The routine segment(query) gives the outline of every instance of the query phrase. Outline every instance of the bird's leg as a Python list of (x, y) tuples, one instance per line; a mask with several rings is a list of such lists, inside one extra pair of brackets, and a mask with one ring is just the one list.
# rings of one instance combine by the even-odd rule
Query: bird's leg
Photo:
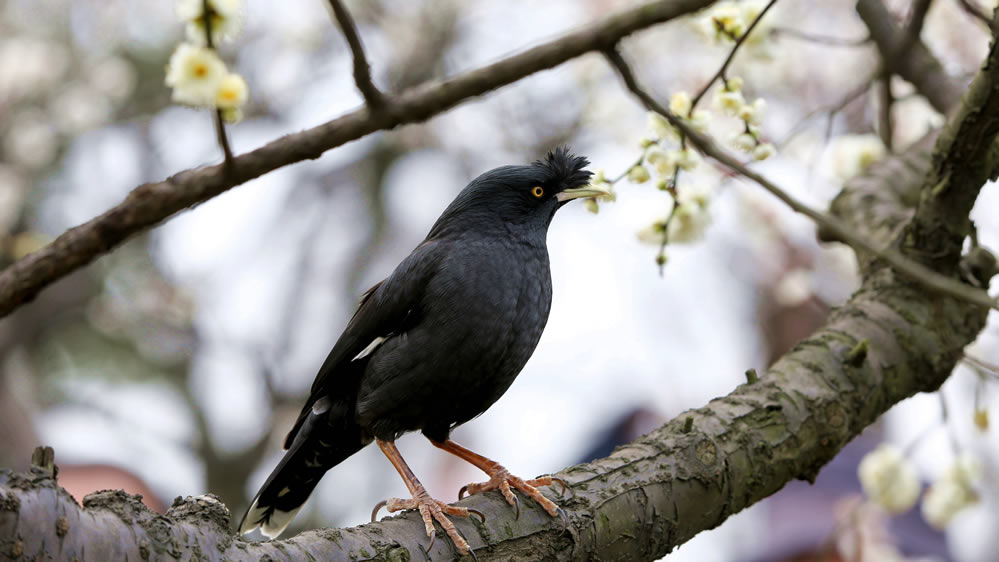
[(406, 463), (402, 457), (394, 442), (376, 439), (376, 443), (395, 468), (404, 481), (412, 496), (412, 499), (391, 498), (378, 505), (372, 515), (373, 522), (378, 509), (383, 504), (389, 512), (393, 512), (406, 509), (418, 509), (425, 525), (426, 534), (432, 539), (428, 549), (432, 547), (435, 536), (434, 519), (440, 524), (462, 554), (466, 555), (470, 553), (470, 547), (447, 516), (448, 515), (467, 517), (474, 513), (484, 520), (484, 516), (479, 512), (468, 508), (451, 506), (431, 497)]
[(553, 502), (541, 494), (537, 486), (551, 486), (553, 482), (558, 482), (564, 491), (566, 487), (565, 482), (560, 479), (549, 476), (545, 476), (529, 480), (525, 480), (513, 475), (504, 467), (498, 463), (461, 446), (449, 439), (442, 442), (430, 440), (435, 446), (456, 456), (475, 466), (487, 474), (491, 478), (487, 482), (467, 484), (459, 494), (459, 500), (466, 490), (470, 495), (495, 489), (499, 489), (509, 504), (514, 507), (519, 518), (519, 501), (510, 487), (518, 489), (539, 503), (551, 517), (559, 516), (567, 524), (566, 516), (563, 510)]

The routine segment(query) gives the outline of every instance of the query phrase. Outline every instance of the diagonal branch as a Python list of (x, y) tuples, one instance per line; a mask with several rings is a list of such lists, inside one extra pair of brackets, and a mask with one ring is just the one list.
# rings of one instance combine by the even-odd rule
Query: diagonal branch
[(250, 152), (235, 157), (228, 169), (220, 165), (182, 171), (164, 181), (139, 185), (120, 203), (101, 215), (67, 231), (46, 246), (14, 263), (0, 273), (0, 318), (32, 299), (45, 287), (108, 252), (139, 231), (152, 227), (183, 209), (197, 205), (235, 186), (292, 163), (320, 157), (324, 152), (377, 131), (426, 120), (463, 102), (590, 52), (607, 48), (631, 33), (693, 12), (710, 4), (713, 0), (658, 0), (611, 15), (598, 22), (501, 60), (441, 82), (426, 83), (389, 98), (394, 111), (373, 113), (362, 108), (315, 127), (280, 138)]
[(945, 114), (956, 106), (961, 97), (963, 89), (957, 82), (947, 75), (940, 63), (917, 37), (911, 38), (911, 47), (903, 50), (898, 47), (910, 41), (907, 34), (895, 24), (891, 15), (881, 0), (858, 0), (856, 10), (870, 31), (870, 35), (880, 51), (886, 71), (900, 76), (912, 84), (938, 112)]
[[(471, 496), (459, 503), (486, 513), (486, 522), (456, 520), (480, 560), (657, 560), (704, 529), (712, 528), (795, 479), (810, 479), (851, 439), (896, 403), (916, 393), (937, 389), (986, 322), (986, 310), (921, 290), (880, 263), (865, 272), (864, 283), (844, 306), (831, 314), (825, 326), (785, 355), (763, 376), (698, 409), (687, 411), (661, 428), (621, 448), (607, 458), (567, 468), (557, 475), (570, 484), (570, 492), (557, 500), (569, 516), (567, 532), (532, 501), (523, 501), (519, 519), (498, 493)], [(446, 560), (455, 556), (448, 541), (438, 540), (428, 553), (422, 520), (412, 512), (350, 529), (317, 529), (283, 540), (248, 544), (232, 535), (229, 511), (208, 495), (177, 501), (165, 515), (154, 514), (124, 492), (98, 492), (85, 498), (82, 508), (58, 487), (52, 475), (35, 469), (30, 475), (0, 471), (0, 553), (16, 552), (25, 559), (84, 556), (89, 559), (188, 558), (196, 554), (206, 560), (347, 560)], [(900, 192), (916, 188), (931, 164), (925, 155), (900, 166), (914, 170)], [(894, 236), (891, 229), (871, 230), (877, 244), (888, 244)], [(888, 209), (891, 215), (904, 214), (905, 209)]]
[(720, 68), (704, 86), (692, 100), (690, 112), (692, 113), (706, 93), (719, 78), (725, 79), (727, 70), (734, 59), (737, 52), (761, 20), (773, 6), (777, 0), (770, 0), (751, 23), (743, 34), (737, 38), (729, 53)]
[(370, 68), (358, 33), (353, 19), (349, 12), (340, 0), (329, 0), (329, 4), (339, 26), (348, 44), (353, 56), (353, 73), (356, 86), (363, 96), (368, 106), (372, 110), (378, 109), (385, 104), (385, 99), (381, 91), (374, 85), (370, 73)]
[(632, 71), (616, 49), (605, 50), (605, 55), (621, 76), (628, 89), (651, 111), (661, 114), (699, 150), (722, 164), (757, 183), (797, 212), (810, 218), (824, 231), (858, 251), (880, 258), (905, 275), (928, 289), (981, 306), (999, 309), (999, 305), (984, 291), (964, 284), (950, 277), (938, 273), (890, 248), (879, 248), (855, 233), (852, 229), (837, 219), (807, 206), (761, 175), (747, 167), (721, 148), (708, 137), (691, 128), (688, 124), (652, 98), (638, 83)]

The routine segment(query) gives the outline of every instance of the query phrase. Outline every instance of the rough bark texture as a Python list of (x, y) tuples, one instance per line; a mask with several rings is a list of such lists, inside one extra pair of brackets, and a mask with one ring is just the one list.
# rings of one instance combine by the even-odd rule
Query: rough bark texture
[[(702, 530), (715, 527), (732, 514), (774, 493), (793, 478), (810, 479), (852, 438), (894, 404), (917, 392), (935, 390), (948, 376), (962, 349), (985, 325), (985, 309), (925, 292), (876, 261), (865, 264), (865, 282), (847, 304), (832, 314), (825, 326), (778, 361), (766, 375), (699, 409), (686, 412), (663, 427), (596, 462), (567, 468), (559, 474), (571, 486), (564, 499), (550, 494), (566, 509), (571, 524), (567, 532), (532, 502), (525, 501), (518, 521), (498, 494), (487, 494), (460, 502), (487, 514), (486, 524), (463, 520), (456, 522), (481, 560), (648, 560), (660, 557)], [(121, 492), (101, 492), (87, 497), (82, 509), (42, 470), (26, 474), (0, 472), (0, 555), (12, 558), (149, 559), (398, 560), (423, 559), (427, 540), (414, 513), (355, 528), (310, 531), (286, 540), (249, 544), (232, 536), (229, 512), (216, 500), (204, 496), (178, 501), (163, 517), (147, 510), (139, 501)], [(889, 190), (901, 202), (913, 202), (930, 165), (924, 142), (907, 154), (884, 162), (846, 188), (864, 189), (878, 178), (895, 182)], [(896, 220), (907, 212), (885, 203), (885, 220), (897, 227), (880, 227), (881, 220), (865, 211), (838, 214), (883, 244), (899, 233)], [(430, 559), (448, 559), (456, 555), (447, 540), (436, 540)]]
[(612, 15), (594, 24), (502, 60), (444, 81), (424, 84), (395, 95), (384, 95), (375, 110), (364, 107), (331, 121), (301, 132), (287, 135), (253, 151), (235, 157), (229, 166), (222, 164), (180, 172), (163, 181), (138, 186), (118, 205), (90, 221), (65, 232), (48, 245), (10, 265), (0, 273), (0, 319), (33, 297), (52, 282), (85, 265), (119, 245), (135, 233), (155, 225), (179, 211), (197, 205), (233, 187), (289, 164), (319, 157), (326, 151), (380, 130), (425, 120), (463, 102), (519, 80), (536, 72), (554, 67), (588, 52), (607, 48), (633, 32), (685, 15), (711, 4), (712, 0), (660, 0)]
[[(764, 376), (699, 409), (688, 411), (659, 429), (593, 463), (570, 467), (559, 474), (571, 487), (565, 498), (556, 498), (570, 518), (567, 530), (532, 503), (524, 500), (519, 520), (497, 493), (471, 497), (459, 503), (486, 513), (486, 522), (456, 521), (480, 560), (650, 560), (660, 557), (701, 531), (715, 527), (732, 514), (772, 494), (793, 478), (810, 479), (850, 440), (894, 404), (915, 393), (936, 390), (949, 375), (962, 350), (984, 327), (987, 309), (924, 290), (877, 259), (863, 259), (863, 285), (843, 307), (833, 312), (823, 327), (784, 356)], [(82, 507), (58, 487), (50, 464), (23, 474), (0, 470), (0, 558), (23, 560), (145, 560), (156, 559), (297, 560), (374, 560), (449, 559), (456, 556), (449, 541), (439, 539), (428, 554), (422, 524), (413, 512), (356, 528), (318, 530), (270, 543), (247, 543), (232, 536), (229, 511), (211, 496), (178, 500), (165, 515), (152, 514), (136, 498), (110, 490), (87, 496)], [(833, 205), (833, 213), (876, 245), (897, 246), (904, 236), (906, 255), (921, 258), (927, 238), (906, 236), (906, 226), (958, 215), (967, 230), (967, 213), (982, 184), (999, 162), (994, 146), (999, 128), (992, 123), (992, 76), (979, 78), (929, 154), (932, 137), (872, 168), (866, 176), (848, 184)], [(188, 192), (205, 195), (233, 186), (218, 167), (184, 174), (176, 183), (154, 184), (148, 209), (139, 195), (130, 210), (154, 217), (164, 200), (185, 206), (201, 200)], [(969, 266), (944, 269), (974, 286), (986, 286), (996, 270), (990, 253), (976, 247), (960, 258), (960, 248), (945, 240), (941, 248), (951, 262)], [(321, 153), (329, 136), (344, 135), (333, 130), (304, 132), (295, 142), (308, 158)], [(344, 117), (356, 135), (378, 123), (400, 124), (390, 113)], [(255, 170), (253, 152), (236, 168), (242, 179)], [(579, 54), (594, 45), (613, 46), (593, 30), (592, 42), (576, 45)], [(418, 89), (392, 103), (428, 103)], [(995, 72), (995, 45), (982, 75)], [(86, 227), (101, 232), (102, 218)], [(939, 192), (940, 178), (948, 179), (947, 188)], [(113, 239), (130, 231), (112, 229)], [(943, 238), (961, 235), (948, 229)], [(449, 97), (451, 105), (465, 98)]]

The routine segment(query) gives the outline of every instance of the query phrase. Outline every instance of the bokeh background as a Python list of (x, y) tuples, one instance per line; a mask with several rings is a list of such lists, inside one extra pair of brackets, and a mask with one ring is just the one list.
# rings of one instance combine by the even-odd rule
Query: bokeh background
[[(373, 135), (257, 179), (179, 215), (56, 284), (0, 324), (0, 466), (24, 469), (36, 444), (54, 445), (61, 483), (78, 497), (108, 487), (142, 493), (148, 506), (161, 512), (175, 496), (216, 493), (239, 515), (280, 456), (280, 442), (294, 420), (316, 372), (365, 289), (382, 278), (421, 240), (440, 211), (471, 178), (493, 166), (530, 161), (563, 142), (615, 177), (639, 156), (647, 118), (600, 56), (591, 54), (462, 105), (427, 122)], [(537, 352), (509, 392), (490, 411), (455, 431), (454, 438), (528, 477), (599, 456), (685, 410), (731, 390), (751, 367), (760, 370), (814, 328), (857, 284), (855, 259), (847, 247), (817, 245), (814, 227), (750, 184), (704, 165), (687, 177), (712, 189), (711, 224), (701, 242), (666, 247), (669, 260), (661, 272), (654, 261), (658, 250), (635, 235), (668, 212), (668, 199), (650, 184), (618, 183), (618, 200), (595, 215), (574, 204), (560, 211), (548, 237), (555, 294), (550, 320)], [(118, 203), (136, 185), (220, 159), (209, 113), (172, 105), (163, 82), (165, 62), (184, 32), (169, 0), (2, 0), (0, 12), (0, 266)], [(999, 560), (996, 526), (997, 438), (973, 425), (973, 410), (988, 410), (996, 394), (994, 374), (964, 365), (938, 394), (918, 396), (899, 405), (842, 454), (813, 487), (798, 483), (681, 547), (669, 560), (778, 560), (813, 551), (831, 561), (845, 527), (855, 528), (913, 558)], [(877, 156), (877, 53), (850, 1), (781, 0), (729, 72), (745, 79), (747, 93), (768, 102), (761, 132), (780, 152), (757, 168), (809, 204), (821, 209), (872, 153)], [(631, 5), (628, 1), (394, 1), (350, 2), (379, 86), (391, 92), (468, 70)], [(228, 129), (235, 153), (341, 115), (362, 103), (352, 81), (350, 52), (321, 0), (246, 1), (243, 35), (220, 53), (250, 84), (246, 120)], [(873, 512), (861, 524), (841, 516), (859, 493), (855, 463), (883, 439), (905, 447), (929, 483), (962, 451), (981, 456), (989, 479), (978, 504), (961, 513), (945, 534), (927, 528), (916, 511), (892, 520)], [(696, 16), (640, 33), (626, 42), (626, 52), (644, 82), (663, 100), (678, 89), (694, 93), (716, 72), (731, 45), (716, 45), (699, 33)], [(377, 500), (406, 494), (402, 482), (378, 451), (370, 447), (329, 472), (291, 530), (364, 523)], [(933, 2), (922, 37), (953, 76), (969, 81), (987, 50), (988, 31), (954, 0)], [(481, 475), (410, 434), (398, 446), (433, 495), (447, 500)], [(895, 81), (893, 145), (901, 149), (943, 121), (906, 83)], [(974, 212), (984, 246), (997, 248), (997, 191), (989, 185)], [(994, 323), (973, 347), (976, 358), (999, 362)], [(726, 140), (737, 123), (718, 117), (711, 131)], [(909, 2), (887, 3), (903, 22)], [(801, 37), (801, 33), (837, 38), (833, 43)], [(988, 13), (994, 2), (969, 0)]]

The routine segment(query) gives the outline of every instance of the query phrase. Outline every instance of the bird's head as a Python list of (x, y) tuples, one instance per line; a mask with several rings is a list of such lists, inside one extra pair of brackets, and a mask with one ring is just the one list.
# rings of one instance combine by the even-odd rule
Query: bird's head
[(589, 163), (585, 157), (572, 155), (566, 146), (561, 146), (529, 165), (499, 167), (486, 172), (471, 181), (448, 207), (431, 230), (430, 237), (438, 236), (453, 229), (460, 231), (485, 228), (489, 225), (503, 225), (508, 230), (545, 231), (557, 210), (572, 199), (603, 195), (607, 193), (588, 185), (592, 173), (584, 169)]

